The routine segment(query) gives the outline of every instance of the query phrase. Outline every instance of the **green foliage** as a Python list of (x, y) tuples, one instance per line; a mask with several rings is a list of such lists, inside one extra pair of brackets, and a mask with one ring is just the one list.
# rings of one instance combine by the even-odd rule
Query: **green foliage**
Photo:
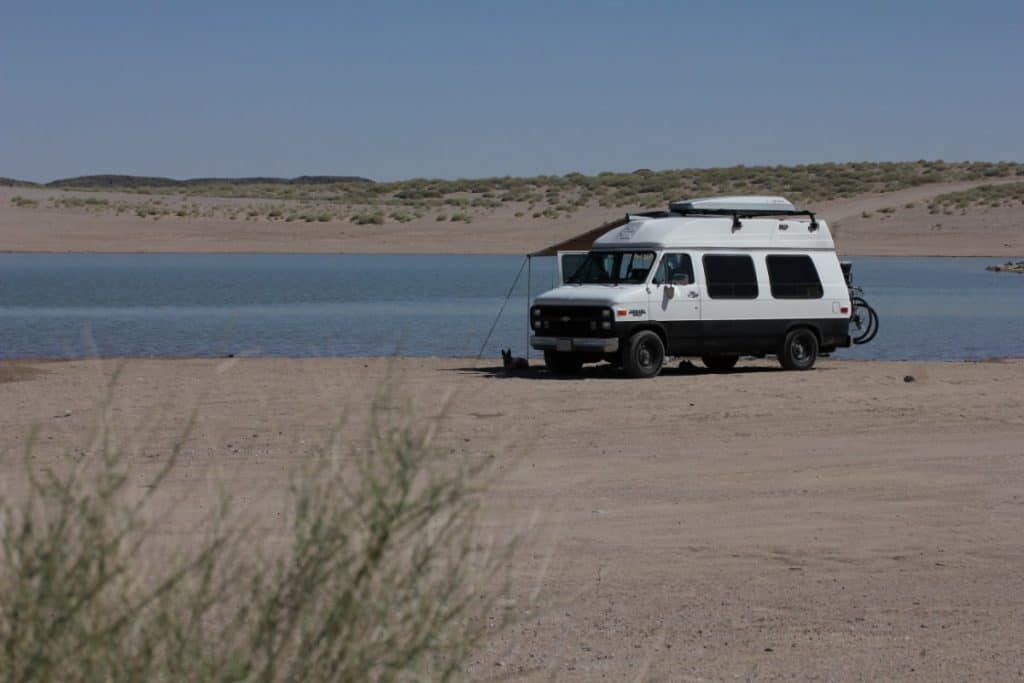
[(21, 208), (34, 208), (38, 207), (39, 201), (17, 195), (11, 198), (12, 205)]
[(508, 546), (496, 551), (480, 543), (477, 515), (482, 466), (444, 456), (431, 445), (432, 425), (419, 425), (407, 410), (379, 398), (374, 404), (365, 441), (348, 449), (341, 445), (338, 430), (305, 457), (291, 479), (289, 512), (282, 528), (286, 542), (260, 552), (253, 521), (230, 513), (230, 502), (222, 498), (200, 534), (179, 554), (169, 554), (160, 545), (168, 536), (157, 531), (160, 498), (174, 472), (188, 433), (171, 445), (158, 472), (141, 487), (129, 471), (129, 458), (116, 446), (108, 406), (97, 445), (42, 471), (28, 457), (29, 492), (19, 500), (0, 500), (0, 681), (292, 681), (445, 680), (457, 675), (482, 637), (502, 584), (498, 573), (508, 558)]

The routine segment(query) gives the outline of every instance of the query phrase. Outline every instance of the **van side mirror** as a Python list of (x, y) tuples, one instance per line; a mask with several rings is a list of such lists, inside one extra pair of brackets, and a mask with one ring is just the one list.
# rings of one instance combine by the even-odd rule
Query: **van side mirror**
[(664, 288), (664, 295), (666, 299), (670, 299), (674, 298), (675, 294), (675, 290), (673, 284), (666, 284)]

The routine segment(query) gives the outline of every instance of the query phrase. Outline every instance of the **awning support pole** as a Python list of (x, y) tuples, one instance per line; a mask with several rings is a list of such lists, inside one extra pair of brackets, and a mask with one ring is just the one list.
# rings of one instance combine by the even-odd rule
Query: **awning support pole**
[(527, 291), (526, 304), (527, 308), (526, 325), (526, 349), (525, 356), (528, 360), (530, 356), (530, 345), (529, 341), (531, 324), (532, 324), (530, 313), (531, 301), (532, 269), (532, 257), (528, 255), (527, 258)]
[(476, 356), (477, 361), (481, 358), (492, 335), (510, 298), (511, 298), (524, 269), (529, 261), (528, 255), (521, 264), (519, 269), (497, 314), (489, 330), (482, 343), (479, 351)]

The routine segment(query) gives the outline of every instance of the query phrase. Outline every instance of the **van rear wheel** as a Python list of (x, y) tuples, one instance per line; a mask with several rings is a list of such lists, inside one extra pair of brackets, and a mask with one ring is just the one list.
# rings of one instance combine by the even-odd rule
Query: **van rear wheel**
[(551, 350), (545, 350), (544, 355), (545, 365), (553, 374), (566, 375), (578, 374), (582, 367), (582, 358), (579, 353), (567, 352), (562, 352)]
[(627, 377), (634, 378), (648, 378), (656, 376), (661, 370), (665, 357), (664, 345), (661, 339), (655, 332), (648, 330), (643, 330), (631, 336), (623, 349), (622, 364), (623, 370)]
[(818, 341), (814, 332), (806, 328), (799, 328), (790, 331), (786, 336), (778, 355), (779, 362), (786, 370), (809, 370), (814, 366), (818, 352)]
[(739, 355), (711, 355), (709, 356), (702, 356), (701, 360), (706, 367), (711, 370), (722, 371), (732, 369), (737, 363)]

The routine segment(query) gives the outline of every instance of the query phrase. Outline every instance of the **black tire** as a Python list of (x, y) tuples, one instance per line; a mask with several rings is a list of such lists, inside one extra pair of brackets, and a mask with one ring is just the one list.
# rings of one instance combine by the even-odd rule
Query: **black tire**
[(661, 339), (655, 332), (648, 330), (642, 330), (631, 336), (624, 347), (622, 354), (622, 368), (627, 377), (634, 378), (650, 378), (656, 376), (660, 371), (665, 359), (665, 352), (664, 345)]
[(563, 375), (571, 375), (578, 374), (582, 367), (582, 358), (578, 353), (568, 352), (562, 352), (551, 350), (544, 350), (544, 356), (545, 364), (549, 371), (554, 374)]
[(718, 371), (724, 371), (732, 369), (736, 364), (739, 358), (739, 355), (712, 355), (708, 356), (702, 356), (701, 360), (707, 369)]
[(790, 370), (809, 370), (814, 366), (819, 347), (817, 338), (812, 330), (805, 328), (796, 328), (787, 334), (778, 353), (778, 359), (783, 368)]

